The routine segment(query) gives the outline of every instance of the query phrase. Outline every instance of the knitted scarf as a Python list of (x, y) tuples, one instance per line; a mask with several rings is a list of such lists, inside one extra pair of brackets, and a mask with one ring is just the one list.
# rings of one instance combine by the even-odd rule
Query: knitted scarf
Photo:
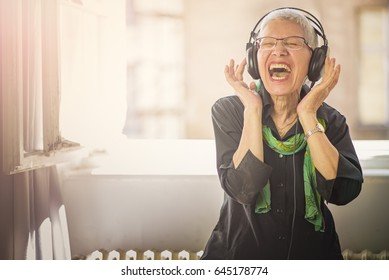
[[(302, 133), (293, 136), (285, 141), (278, 141), (273, 135), (270, 128), (266, 126), (263, 126), (263, 137), (267, 145), (276, 152), (285, 155), (291, 155), (300, 151), (306, 148), (304, 156), (303, 174), (304, 182), (305, 204), (305, 219), (314, 225), (315, 231), (324, 231), (324, 224), (320, 206), (321, 198), (319, 193), (317, 190), (317, 186), (315, 168), (313, 164), (310, 152), (307, 143), (304, 139), (304, 134)], [(255, 212), (259, 214), (269, 212), (271, 208), (271, 202), (270, 183), (268, 181), (257, 199)], [(323, 119), (318, 119), (325, 129), (326, 127)]]

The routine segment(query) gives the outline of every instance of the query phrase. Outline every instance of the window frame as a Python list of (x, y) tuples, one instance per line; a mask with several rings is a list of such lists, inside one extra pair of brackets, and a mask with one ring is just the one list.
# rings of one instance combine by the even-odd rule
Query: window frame
[(59, 52), (58, 29), (58, 16), (59, 10), (58, 1), (42, 0), (42, 50), (45, 54), (42, 58), (42, 125), (43, 149), (30, 152), (26, 152), (24, 148), (23, 98), (23, 60), (22, 37), (22, 2), (18, 0), (7, 2), (9, 9), (1, 9), (13, 14), (8, 17), (9, 21), (3, 21), (1, 25), (1, 32), (6, 40), (1, 39), (0, 48), (2, 60), (1, 69), (2, 112), (3, 154), (3, 173), (10, 175), (30, 170), (54, 165), (72, 159), (82, 146), (78, 143), (67, 140), (61, 137), (59, 125), (60, 90)]
[[(366, 123), (361, 116), (359, 112), (358, 115), (358, 125), (357, 129), (359, 133), (364, 134), (371, 135), (367, 138), (371, 138), (372, 134), (374, 139), (378, 136), (378, 138), (386, 138), (389, 132), (389, 105), (387, 105), (385, 115), (385, 120), (381, 123)], [(362, 51), (361, 41), (360, 34), (360, 24), (361, 15), (363, 11), (376, 10), (386, 9), (386, 12), (389, 13), (388, 5), (380, 4), (373, 5), (364, 5), (357, 7), (356, 12), (356, 26), (358, 26), (358, 34), (356, 44), (358, 47), (358, 60), (361, 61)], [(389, 49), (386, 49), (386, 74), (389, 75)], [(384, 96), (385, 94), (388, 101), (389, 99), (389, 84), (387, 80), (386, 82), (384, 92)], [(361, 94), (360, 89), (361, 84), (358, 84), (358, 98), (361, 102), (360, 98)], [(389, 36), (387, 32), (387, 39), (389, 39)], [(361, 109), (361, 108), (358, 108), (358, 113)], [(389, 29), (386, 30), (389, 32)]]

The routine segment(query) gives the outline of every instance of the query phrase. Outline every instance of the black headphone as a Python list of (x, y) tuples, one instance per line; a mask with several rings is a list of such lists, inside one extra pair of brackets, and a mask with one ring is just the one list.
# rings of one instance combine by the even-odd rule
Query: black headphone
[(260, 76), (258, 68), (257, 55), (258, 49), (255, 43), (253, 43), (254, 38), (259, 34), (260, 30), (259, 29), (256, 33), (256, 29), (265, 17), (272, 12), (279, 10), (286, 9), (290, 9), (299, 11), (304, 13), (306, 18), (311, 22), (316, 34), (322, 38), (325, 44), (321, 46), (314, 49), (310, 60), (308, 71), (308, 78), (312, 83), (311, 88), (314, 83), (320, 79), (322, 70), (325, 63), (325, 59), (327, 54), (328, 46), (328, 42), (325, 35), (324, 30), (321, 23), (315, 16), (308, 12), (304, 10), (298, 8), (290, 7), (284, 7), (273, 10), (267, 13), (261, 18), (259, 20), (250, 34), (249, 42), (246, 45), (246, 57), (248, 69), (248, 73), (250, 74), (253, 79), (260, 79)]

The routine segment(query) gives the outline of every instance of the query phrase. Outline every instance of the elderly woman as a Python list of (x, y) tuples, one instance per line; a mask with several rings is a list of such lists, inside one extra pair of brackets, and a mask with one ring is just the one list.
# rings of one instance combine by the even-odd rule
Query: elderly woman
[(310, 89), (306, 84), (313, 51), (317, 46), (318, 38), (315, 26), (303, 11), (295, 8), (281, 8), (268, 13), (260, 22), (260, 28), (254, 39), (256, 59), (260, 80), (247, 85), (242, 78), (247, 62), (245, 58), (237, 67), (232, 59), (225, 68), (226, 79), (236, 94), (219, 99), (212, 108), (212, 115), (215, 137), (219, 178), (225, 194), (219, 220), (212, 233), (204, 251), (202, 259), (342, 259), (341, 249), (333, 218), (326, 204), (345, 205), (357, 197), (360, 192), (363, 180), (361, 168), (350, 137), (345, 117), (336, 110), (323, 102), (337, 83), (341, 67), (335, 64), (335, 58), (323, 57), (323, 76), (316, 86)]

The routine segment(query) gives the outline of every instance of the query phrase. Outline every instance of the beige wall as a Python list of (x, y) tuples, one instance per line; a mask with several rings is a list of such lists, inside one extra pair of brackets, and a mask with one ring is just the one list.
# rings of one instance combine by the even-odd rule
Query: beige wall
[(249, 38), (249, 34), (260, 17), (272, 9), (284, 6), (292, 6), (301, 8), (309, 11), (319, 18), (324, 28), (331, 50), (331, 56), (335, 56), (342, 67), (341, 79), (326, 101), (346, 116), (351, 130), (351, 136), (355, 139), (387, 139), (386, 131), (375, 131), (371, 132), (359, 130), (357, 110), (358, 106), (356, 81), (358, 72), (358, 64), (356, 44), (356, 14), (358, 7), (365, 5), (389, 4), (388, 0), (341, 0), (312, 1), (300, 0), (287, 1), (277, 0), (270, 1), (250, 0), (241, 1), (229, 0), (186, 0), (185, 5), (186, 37), (186, 69), (188, 110), (187, 115), (188, 129), (187, 138), (213, 138), (213, 133), (210, 115), (210, 109), (213, 103), (219, 98), (233, 93), (224, 80), (224, 65), (232, 58), (239, 61), (245, 56), (245, 45)]

